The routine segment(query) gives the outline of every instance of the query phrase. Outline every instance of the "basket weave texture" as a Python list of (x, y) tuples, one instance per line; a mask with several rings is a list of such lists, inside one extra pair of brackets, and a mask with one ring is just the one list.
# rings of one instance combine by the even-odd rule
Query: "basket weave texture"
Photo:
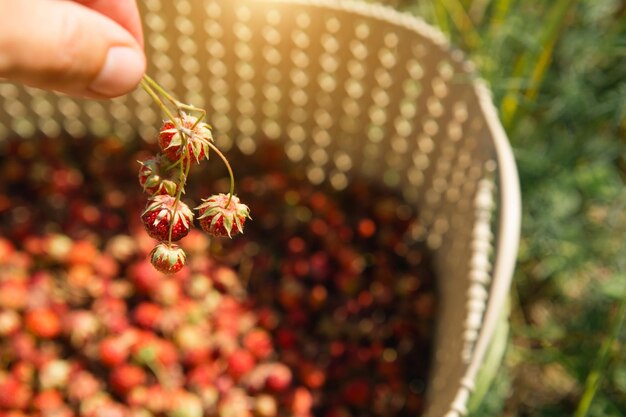
[[(422, 224), (414, 231), (416, 239), (425, 239), (433, 251), (440, 299), (436, 339), (427, 396), (427, 417), (464, 415), (468, 397), (510, 285), (519, 234), (520, 196), (514, 159), (485, 87), (475, 78), (473, 69), (460, 52), (451, 48), (441, 34), (418, 19), (383, 7), (354, 1), (306, 0), (141, 0), (150, 75), (180, 98), (208, 111), (218, 146), (225, 150), (234, 146), (251, 155), (267, 141), (280, 142), (287, 158), (302, 168), (311, 183), (329, 182), (337, 190), (345, 189), (356, 176), (400, 190), (407, 202), (418, 207)], [(9, 84), (0, 84), (0, 140), (13, 134), (28, 138), (39, 132), (53, 136), (63, 131), (75, 136), (115, 134), (123, 138), (154, 137), (162, 116), (143, 90), (109, 102), (76, 100)]]

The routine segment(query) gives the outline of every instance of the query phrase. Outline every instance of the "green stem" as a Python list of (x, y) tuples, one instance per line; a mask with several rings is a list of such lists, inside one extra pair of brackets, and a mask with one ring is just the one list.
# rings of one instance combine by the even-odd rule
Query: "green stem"
[(169, 101), (171, 102), (173, 106), (179, 108), (181, 103), (173, 96), (157, 83), (156, 81), (146, 74), (144, 74), (142, 82), (143, 80), (148, 84), (155, 90)]
[[(172, 211), (171, 220), (168, 235), (168, 244), (170, 247), (172, 243), (172, 239), (173, 227), (175, 223), (174, 220), (178, 210), (178, 206), (183, 192), (184, 192), (184, 187), (190, 168), (191, 163), (190, 159), (187, 154), (187, 140), (186, 135), (182, 134), (180, 135), (184, 138), (182, 146), (183, 146), (180, 159), (179, 158), (180, 167), (179, 188), (176, 195), (174, 205)], [(186, 164), (184, 158), (187, 156)]]
[(163, 102), (160, 97), (156, 94), (150, 83), (146, 82), (147, 77), (148, 76), (144, 75), (144, 79), (141, 80), (140, 84), (142, 88), (146, 91), (168, 117), (168, 118), (174, 122), (175, 118), (171, 112)]
[(233, 171), (227, 159), (219, 149), (213, 144), (209, 142), (209, 147), (218, 154), (224, 163), (228, 171), (230, 179), (230, 185), (229, 198), (225, 207), (229, 207), (232, 197), (234, 193), (234, 184), (235, 184)]
[(617, 310), (617, 315), (611, 327), (610, 333), (603, 342), (600, 349), (594, 365), (587, 377), (584, 390), (576, 410), (574, 417), (586, 417), (588, 413), (594, 398), (599, 388), (604, 374), (609, 363), (611, 350), (619, 336), (623, 324), (626, 316), (626, 296), (621, 301)]

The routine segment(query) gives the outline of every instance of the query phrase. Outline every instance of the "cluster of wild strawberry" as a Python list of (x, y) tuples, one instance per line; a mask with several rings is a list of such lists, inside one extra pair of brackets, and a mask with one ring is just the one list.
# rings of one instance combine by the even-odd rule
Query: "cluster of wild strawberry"
[[(139, 181), (144, 190), (150, 197), (141, 217), (147, 233), (159, 242), (150, 253), (150, 261), (156, 269), (165, 273), (175, 273), (181, 270), (186, 261), (186, 255), (183, 249), (175, 243), (186, 236), (193, 224), (194, 215), (191, 209), (181, 199), (192, 162), (198, 164), (209, 157), (210, 152), (216, 153), (226, 165), (230, 174), (231, 188), (228, 194), (221, 193), (202, 199), (202, 203), (194, 209), (198, 211), (197, 218), (202, 229), (212, 236), (221, 237), (242, 233), (245, 221), (249, 217), (249, 209), (234, 193), (234, 180), (232, 170), (225, 156), (215, 147), (210, 126), (201, 120), (206, 116), (204, 111), (181, 103), (166, 92), (147, 76), (142, 85), (169, 117), (162, 125), (159, 134), (160, 153), (140, 162)], [(158, 94), (163, 95), (176, 109), (177, 116), (170, 111)], [(201, 113), (201, 117), (195, 117), (186, 112), (187, 108)]]

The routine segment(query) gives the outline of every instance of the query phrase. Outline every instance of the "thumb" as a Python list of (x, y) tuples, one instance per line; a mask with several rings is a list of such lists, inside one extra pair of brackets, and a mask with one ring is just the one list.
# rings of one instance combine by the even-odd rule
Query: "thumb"
[(0, 0), (0, 76), (35, 87), (53, 90), (76, 96), (96, 98), (114, 97), (127, 93), (136, 87), (145, 71), (146, 62), (142, 49), (130, 33), (112, 20), (82, 5), (69, 1), (29, 0)]

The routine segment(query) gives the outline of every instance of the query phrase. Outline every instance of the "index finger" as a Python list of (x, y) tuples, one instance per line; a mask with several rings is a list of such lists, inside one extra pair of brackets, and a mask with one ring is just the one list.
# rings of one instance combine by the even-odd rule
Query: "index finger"
[(136, 0), (74, 0), (74, 1), (108, 17), (116, 22), (130, 32), (133, 37), (137, 40), (140, 45), (144, 46), (143, 32), (141, 24), (141, 20), (137, 5)]

